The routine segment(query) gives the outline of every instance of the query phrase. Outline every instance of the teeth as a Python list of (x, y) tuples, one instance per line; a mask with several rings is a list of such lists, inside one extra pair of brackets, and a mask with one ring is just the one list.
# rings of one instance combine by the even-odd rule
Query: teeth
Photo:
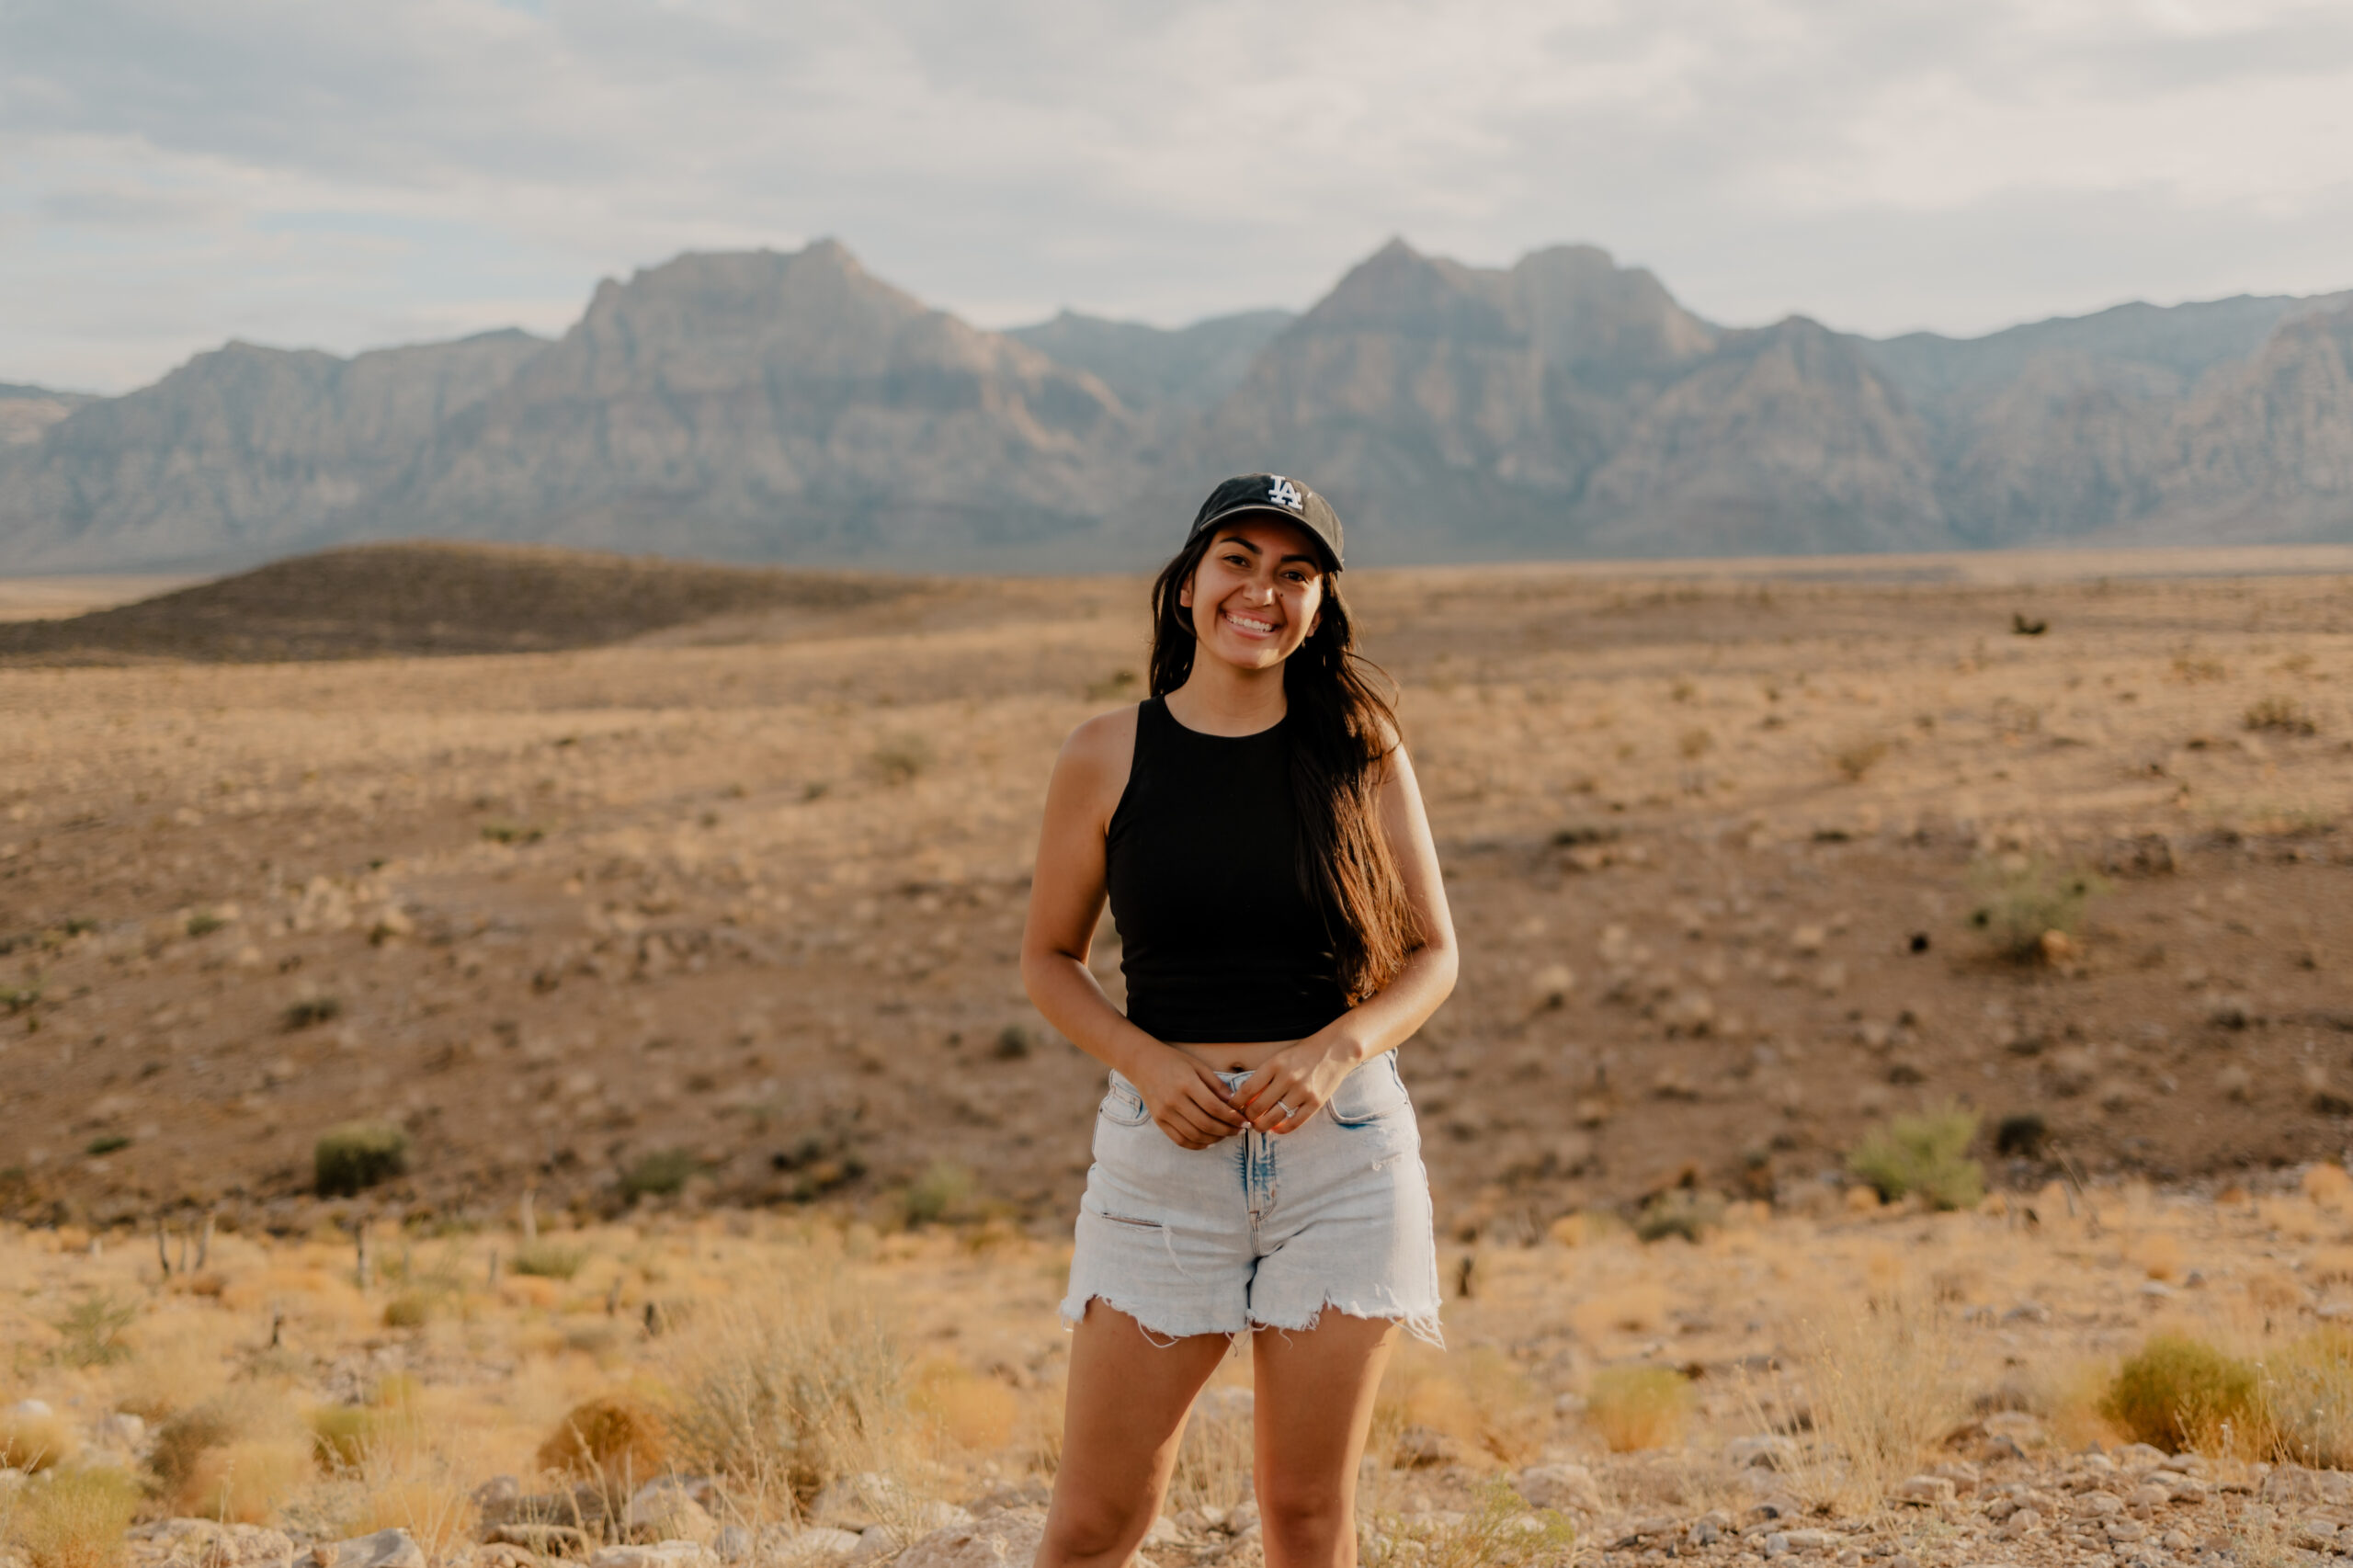
[(1272, 623), (1261, 621), (1233, 614), (1229, 612), (1227, 617), (1233, 623), (1248, 630), (1264, 632), (1270, 631), (1274, 629)]

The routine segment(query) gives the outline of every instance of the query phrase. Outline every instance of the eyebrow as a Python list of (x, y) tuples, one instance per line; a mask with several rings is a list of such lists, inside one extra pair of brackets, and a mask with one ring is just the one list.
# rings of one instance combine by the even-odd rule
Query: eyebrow
[[(1249, 551), (1255, 555), (1263, 554), (1263, 548), (1240, 534), (1230, 533), (1221, 537), (1219, 542), (1235, 544)], [(1298, 562), (1319, 567), (1321, 563), (1317, 558), (1308, 553), (1291, 552), (1279, 557), (1279, 564)]]

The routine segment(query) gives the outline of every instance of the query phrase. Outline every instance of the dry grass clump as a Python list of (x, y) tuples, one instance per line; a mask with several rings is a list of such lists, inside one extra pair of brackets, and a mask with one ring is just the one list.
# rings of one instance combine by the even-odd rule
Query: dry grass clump
[(1846, 1158), (1848, 1170), (1872, 1187), (1882, 1201), (1893, 1201), (1915, 1193), (1935, 1209), (1947, 1210), (1972, 1207), (1984, 1199), (1984, 1173), (1980, 1164), (1965, 1155), (1980, 1126), (1978, 1113), (1948, 1104), (1920, 1114), (1898, 1116), (1868, 1134)]
[(671, 1447), (668, 1424), (660, 1410), (629, 1394), (609, 1394), (588, 1400), (571, 1409), (540, 1447), (535, 1460), (540, 1470), (604, 1482), (625, 1491), (670, 1469)]
[(2190, 1449), (2222, 1452), (2256, 1440), (2262, 1420), (2263, 1390), (2258, 1367), (2180, 1333), (2156, 1335), (2118, 1369), (2100, 1404), (2100, 1414), (2134, 1440), (2150, 1443), (2169, 1452)]
[(139, 1484), (130, 1474), (112, 1468), (60, 1470), (44, 1483), (23, 1489), (6, 1517), (5, 1540), (21, 1554), (28, 1568), (114, 1568), (125, 1556), (125, 1536), (142, 1497)]
[(1863, 1512), (1880, 1506), (1895, 1483), (1918, 1471), (1933, 1446), (1963, 1417), (1964, 1404), (1949, 1318), (1926, 1296), (1899, 1291), (1875, 1298), (1859, 1312), (1807, 1324), (1806, 1385), (1818, 1446), (1793, 1477), (1801, 1494), (1813, 1503)]
[(667, 1341), (668, 1426), (674, 1453), (688, 1468), (727, 1479), (745, 1493), (803, 1511), (828, 1482), (861, 1472), (907, 1473), (919, 1426), (903, 1375), (903, 1360), (869, 1300), (831, 1277), (801, 1275), (699, 1310)]
[(1889, 753), (1891, 746), (1887, 741), (1871, 737), (1862, 737), (1848, 741), (1836, 748), (1831, 755), (1831, 760), (1837, 772), (1849, 783), (1860, 783)]
[(53, 1415), (21, 1414), (12, 1410), (0, 1410), (0, 1468), (36, 1473), (52, 1469), (71, 1457), (73, 1440), (66, 1426)]
[(510, 1264), (516, 1275), (566, 1280), (574, 1278), (588, 1260), (589, 1248), (580, 1245), (570, 1245), (550, 1239), (539, 1238), (524, 1242), (517, 1247)]
[(469, 1541), (474, 1509), (471, 1494), (479, 1478), (462, 1460), (428, 1442), (420, 1427), (413, 1426), (391, 1430), (363, 1445), (352, 1477), (358, 1483), (358, 1501), (345, 1527), (357, 1535), (391, 1528), (404, 1528), (420, 1544), (429, 1562), (449, 1562), (460, 1557)]
[(1972, 869), (1971, 881), (1979, 897), (1968, 918), (1972, 927), (1983, 933), (1998, 955), (2021, 961), (2052, 957), (2057, 945), (2047, 939), (2053, 932), (2071, 942), (2079, 935), (2086, 907), (2108, 885), (2090, 871), (2059, 866), (2041, 856), (2012, 855), (1983, 858)]
[(272, 1391), (244, 1383), (166, 1420), (158, 1429), (149, 1462), (157, 1478), (159, 1493), (176, 1514), (235, 1522), (262, 1523), (315, 1476), (317, 1442), (300, 1424), (290, 1405)]
[(2265, 1398), (2273, 1447), (2279, 1457), (2313, 1468), (2353, 1469), (2353, 1333), (2341, 1328), (2327, 1328), (2296, 1342), (2264, 1362)]
[(1392, 1515), (1365, 1515), (1359, 1521), (1358, 1561), (1363, 1568), (1518, 1568), (1569, 1560), (1577, 1540), (1574, 1523), (1554, 1510), (1533, 1508), (1500, 1476), (1481, 1487), (1476, 1507), (1449, 1523), (1443, 1517), (1426, 1516), (1410, 1521)]
[(1626, 1452), (1665, 1447), (1680, 1437), (1689, 1414), (1691, 1395), (1688, 1379), (1675, 1369), (1644, 1365), (1622, 1365), (1600, 1369), (1594, 1374), (1586, 1401), (1586, 1418), (1612, 1452)]

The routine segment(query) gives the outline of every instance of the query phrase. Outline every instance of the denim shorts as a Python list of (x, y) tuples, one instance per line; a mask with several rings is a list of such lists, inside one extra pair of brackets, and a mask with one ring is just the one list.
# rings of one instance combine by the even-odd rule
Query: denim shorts
[[(1416, 1122), (1392, 1051), (1353, 1071), (1308, 1124), (1281, 1136), (1244, 1130), (1201, 1151), (1180, 1148), (1155, 1124), (1135, 1085), (1115, 1072), (1100, 1106), (1063, 1317), (1075, 1324), (1092, 1300), (1101, 1299), (1162, 1339), (1263, 1328), (1310, 1330), (1326, 1307), (1347, 1316), (1396, 1321), (1420, 1338), (1441, 1344), (1432, 1208)], [(1238, 1086), (1249, 1074), (1220, 1073), (1228, 1086)]]

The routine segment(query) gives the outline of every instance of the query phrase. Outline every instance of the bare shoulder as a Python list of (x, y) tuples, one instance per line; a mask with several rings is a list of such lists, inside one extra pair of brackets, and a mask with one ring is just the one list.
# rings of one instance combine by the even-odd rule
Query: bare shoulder
[(1109, 767), (1123, 775), (1127, 770), (1133, 752), (1138, 724), (1138, 706), (1131, 705), (1093, 717), (1075, 727), (1066, 738), (1061, 754), (1063, 764), (1091, 769)]
[(1132, 762), (1138, 725), (1138, 709), (1133, 705), (1095, 716), (1074, 728), (1066, 738), (1055, 767), (1057, 788), (1068, 788), (1098, 801), (1106, 816), (1126, 787)]

